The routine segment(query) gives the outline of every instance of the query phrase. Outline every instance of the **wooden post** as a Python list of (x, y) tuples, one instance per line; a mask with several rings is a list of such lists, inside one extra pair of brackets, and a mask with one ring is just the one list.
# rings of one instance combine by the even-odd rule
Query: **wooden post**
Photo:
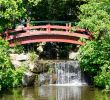
[(47, 26), (47, 32), (50, 33), (51, 31), (51, 25), (49, 23)]
[(71, 32), (71, 23), (69, 23), (69, 32)]
[(5, 32), (5, 39), (7, 40), (9, 37), (9, 32), (8, 28)]
[(28, 34), (30, 30), (30, 26), (28, 22), (26, 26), (26, 28), (27, 26), (26, 31)]
[(68, 23), (66, 23), (66, 32), (68, 32)]

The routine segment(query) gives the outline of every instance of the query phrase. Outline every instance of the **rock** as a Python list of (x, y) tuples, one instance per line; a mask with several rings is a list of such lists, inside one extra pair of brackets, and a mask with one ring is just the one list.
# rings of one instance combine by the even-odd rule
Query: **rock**
[(39, 74), (40, 73), (47, 72), (49, 68), (49, 64), (45, 62), (36, 61), (34, 64), (32, 63), (29, 64), (29, 69), (31, 72)]
[(38, 85), (40, 85), (49, 84), (50, 80), (50, 75), (47, 73), (42, 73), (44, 74), (39, 74), (38, 79)]
[(34, 84), (36, 76), (37, 75), (29, 71), (27, 72), (25, 72), (22, 78), (22, 82), (23, 86), (30, 86)]
[(51, 82), (49, 83), (54, 84), (55, 84), (57, 80), (57, 78), (56, 74), (52, 73), (51, 78)]
[(28, 60), (28, 59), (27, 55), (23, 54), (10, 54), (11, 61), (15, 68), (17, 68), (22, 65), (22, 62), (24, 62)]
[(79, 54), (76, 52), (69, 52), (69, 59), (76, 59), (76, 56)]
[(40, 53), (43, 52), (43, 47), (41, 46), (40, 45), (37, 49)]
[(43, 52), (43, 48), (46, 43), (47, 42), (42, 42), (42, 44), (41, 42), (37, 48), (37, 50), (39, 53)]
[(21, 54), (19, 56), (18, 54), (17, 60), (20, 61), (26, 61), (28, 59), (27, 55)]
[(20, 65), (21, 67), (21, 62), (14, 60), (11, 61), (14, 66), (15, 69), (19, 67)]

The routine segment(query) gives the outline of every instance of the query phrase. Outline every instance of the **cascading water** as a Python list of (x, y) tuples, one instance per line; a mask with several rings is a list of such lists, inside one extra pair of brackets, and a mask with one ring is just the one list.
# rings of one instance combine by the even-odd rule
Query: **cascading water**
[(56, 85), (67, 85), (65, 86), (70, 85), (68, 86), (73, 85), (77, 86), (78, 84), (78, 86), (81, 85), (82, 85), (82, 80), (81, 82), (82, 79), (81, 74), (81, 70), (79, 64), (79, 62), (77, 61), (60, 61), (62, 62), (58, 61), (60, 62), (56, 62), (54, 63), (55, 73), (57, 78)]

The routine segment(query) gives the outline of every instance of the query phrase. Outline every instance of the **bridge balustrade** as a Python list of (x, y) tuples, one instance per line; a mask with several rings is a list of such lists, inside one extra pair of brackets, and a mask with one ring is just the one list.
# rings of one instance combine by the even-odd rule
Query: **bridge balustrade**
[[(29, 23), (27, 23), (26, 27), (22, 26), (20, 26), (17, 28), (13, 30), (9, 30), (5, 32), (4, 31), (5, 37), (5, 39), (12, 42), (12, 41), (17, 39), (21, 41), (21, 38), (25, 38), (30, 37), (29, 39), (30, 41), (30, 38), (34, 39), (33, 35), (34, 36), (38, 36), (35, 38), (38, 39), (39, 39), (40, 36), (40, 42), (44, 41), (45, 38), (45, 41), (51, 41), (56, 42), (54, 41), (58, 42), (56, 41), (62, 42), (66, 42), (79, 44), (82, 45), (80, 44), (85, 44), (81, 42), (79, 43), (79, 41), (78, 41), (80, 37), (88, 39), (91, 39), (92, 35), (92, 33), (85, 29), (75, 28), (70, 25), (73, 23), (64, 23), (66, 24), (65, 26), (61, 25), (51, 25), (49, 22), (49, 24), (34, 26)], [(61, 41), (59, 38), (59, 37), (62, 39)], [(71, 41), (76, 40), (73, 42)], [(50, 40), (48, 39), (49, 37), (50, 39)], [(25, 42), (28, 43), (30, 42)], [(67, 37), (67, 41), (66, 39)], [(27, 39), (26, 41), (28, 41)], [(37, 41), (39, 40), (35, 40)]]

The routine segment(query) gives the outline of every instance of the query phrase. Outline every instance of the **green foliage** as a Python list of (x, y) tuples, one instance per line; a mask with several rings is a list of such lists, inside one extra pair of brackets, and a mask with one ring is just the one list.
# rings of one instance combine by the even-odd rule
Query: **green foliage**
[(29, 62), (33, 63), (38, 59), (38, 55), (34, 52), (29, 52), (28, 54)]
[(20, 66), (20, 67), (13, 71), (13, 81), (14, 79), (13, 83), (13, 87), (17, 87), (22, 85), (22, 77), (24, 73), (25, 70), (26, 72), (26, 67), (24, 66)]
[(8, 51), (9, 49), (8, 42), (7, 42), (0, 37), (0, 87), (2, 88), (11, 87), (12, 86), (13, 78), (12, 80), (12, 75), (13, 71), (12, 73), (13, 67), (11, 63), (11, 61), (9, 57), (9, 52)]
[[(79, 13), (79, 6), (84, 3), (86, 2), (83, 0), (34, 0), (36, 1), (32, 0), (28, 0), (30, 1), (25, 4), (29, 6), (27, 8), (29, 16), (31, 16), (31, 19), (36, 20), (73, 20), (71, 21), (75, 20), (73, 21), (77, 20), (77, 17)], [(29, 13), (30, 12), (32, 13)]]
[(15, 86), (13, 87), (18, 86), (22, 85), (21, 84), (21, 82), (22, 78), (21, 78), (23, 74), (24, 70), (24, 68), (22, 68), (22, 67), (15, 70), (13, 65), (12, 64), (10, 59), (9, 52), (10, 48), (7, 41), (6, 41), (1, 38), (0, 39), (0, 90), (9, 88)]
[[(94, 77), (94, 82), (95, 82), (96, 86), (100, 87), (100, 88), (105, 88), (106, 90), (110, 90), (110, 67), (108, 65), (110, 65), (110, 64), (107, 64), (108, 63), (105, 64), (101, 67), (101, 71), (98, 73), (98, 75)], [(109, 62), (108, 62), (109, 63)]]
[(24, 47), (21, 45), (17, 45), (15, 46), (10, 48), (10, 53), (15, 53), (20, 54), (24, 52)]
[(22, 2), (23, 4), (23, 0), (0, 0), (0, 25), (1, 29), (0, 27), (1, 30), (0, 31), (3, 31), (5, 27), (6, 28), (12, 28), (13, 24), (18, 20), (21, 18), (25, 18), (26, 16), (26, 12), (25, 14), (26, 10), (23, 5)]
[(51, 74), (54, 72), (54, 68), (53, 68), (49, 66), (48, 73)]
[(87, 73), (93, 78), (94, 78), (94, 84), (99, 87), (103, 88), (110, 89), (110, 70), (108, 70), (108, 69), (110, 65), (110, 37), (109, 39), (110, 35), (110, 10), (108, 10), (110, 7), (109, 8), (110, 1), (108, 0), (101, 0), (99, 1), (95, 0), (91, 0), (87, 3), (89, 4), (85, 4), (80, 7), (82, 13), (79, 17), (81, 21), (79, 22), (78, 26), (88, 29), (92, 32), (94, 32), (94, 37), (96, 38), (92, 41), (86, 41), (86, 45), (81, 47), (79, 51), (79, 56), (78, 58), (81, 64), (82, 69)]
[(0, 32), (2, 32), (8, 28), (15, 28), (16, 25), (14, 24), (19, 23), (23, 20), (27, 21), (32, 20), (70, 20), (74, 21), (78, 19), (77, 17), (79, 14), (79, 7), (80, 5), (85, 3), (87, 1), (85, 0), (0, 0)]

